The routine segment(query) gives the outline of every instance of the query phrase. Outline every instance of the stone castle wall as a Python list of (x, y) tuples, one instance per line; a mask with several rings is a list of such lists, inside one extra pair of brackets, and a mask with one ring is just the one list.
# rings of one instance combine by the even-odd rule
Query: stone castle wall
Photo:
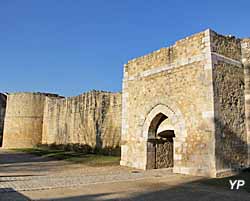
[(216, 167), (218, 174), (222, 171), (230, 169), (235, 169), (247, 166), (247, 140), (246, 129), (245, 106), (245, 91), (244, 68), (241, 62), (241, 40), (234, 37), (220, 35), (212, 31), (211, 38), (213, 73), (213, 80), (215, 112), (215, 134), (216, 148), (215, 152), (216, 160)]
[(99, 148), (116, 148), (120, 146), (121, 115), (121, 93), (114, 93), (95, 91), (89, 92), (79, 96), (67, 98), (46, 98), (46, 101), (44, 113), (43, 136), (42, 143), (45, 144), (73, 144), (77, 143)]
[[(203, 175), (207, 175), (212, 174), (215, 170), (213, 129), (214, 126), (211, 120), (213, 113), (213, 103), (212, 76), (209, 59), (210, 57), (209, 52), (210, 44), (209, 37), (210, 31), (205, 31), (179, 41), (173, 46), (169, 48), (163, 48), (150, 54), (128, 62), (124, 69), (123, 91), (122, 148), (122, 155), (121, 164), (138, 168), (147, 169), (147, 149), (148, 131), (144, 130), (149, 115), (153, 110), (157, 111), (158, 106), (168, 108), (165, 113), (171, 121), (176, 133), (174, 140), (174, 171), (180, 173)], [(158, 113), (162, 112), (159, 108)]]
[(4, 146), (8, 148), (33, 146), (40, 143), (47, 144), (77, 144), (88, 145), (93, 148), (115, 148), (121, 146), (121, 165), (129, 166), (142, 169), (154, 168), (157, 153), (161, 155), (158, 160), (166, 160), (164, 153), (168, 147), (158, 150), (156, 144), (157, 132), (163, 133), (175, 131), (173, 140), (168, 139), (171, 153), (174, 157), (170, 161), (174, 172), (195, 175), (199, 175), (216, 177), (227, 171), (245, 167), (250, 164), (250, 38), (240, 39), (230, 36), (223, 36), (209, 29), (178, 41), (172, 46), (163, 48), (141, 57), (129, 61), (124, 67), (123, 90), (122, 94), (96, 91), (92, 91), (75, 97), (65, 98), (54, 95), (35, 93), (20, 93), (8, 95), (6, 114), (4, 128)]
[(174, 142), (174, 172), (201, 175), (217, 176), (224, 171), (245, 167), (250, 164), (250, 56), (250, 39), (238, 39), (234, 37), (220, 35), (210, 29), (178, 41), (171, 47), (163, 48), (150, 54), (131, 60), (124, 67), (122, 122), (122, 155), (121, 164), (139, 168), (146, 169), (150, 157), (148, 142), (150, 130), (144, 126), (149, 126), (154, 116), (165, 111), (165, 116), (169, 116), (167, 125), (176, 131)]
[(221, 55), (225, 56), (226, 58), (230, 58), (237, 61), (241, 61), (241, 39), (239, 39), (233, 36), (226, 36), (215, 33), (217, 32), (211, 31), (211, 52)]
[(0, 93), (0, 147), (2, 146), (3, 132), (4, 126), (4, 122), (6, 107), (6, 100), (7, 98), (5, 94)]
[(7, 95), (7, 104), (5, 120), (4, 127), (3, 148), (21, 148), (32, 147), (42, 142), (43, 115), (45, 98), (47, 96), (57, 96), (57, 95), (41, 93), (15, 93)]
[[(42, 144), (77, 144), (88, 145), (93, 148), (105, 148), (112, 149), (120, 147), (121, 113), (121, 93), (114, 93), (97, 91), (93, 91), (74, 97), (64, 98), (54, 94), (40, 93), (17, 93), (9, 94), (7, 98), (7, 104), (4, 127), (4, 135), (3, 146), (5, 148), (24, 148), (33, 147)], [(1, 112), (4, 105), (3, 101), (1, 101)]]

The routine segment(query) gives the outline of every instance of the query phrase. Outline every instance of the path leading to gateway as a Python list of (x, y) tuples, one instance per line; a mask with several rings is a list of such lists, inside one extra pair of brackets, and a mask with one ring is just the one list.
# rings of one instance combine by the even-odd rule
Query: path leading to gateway
[(107, 200), (114, 201), (122, 200), (145, 201), (186, 200), (211, 200), (215, 201), (232, 200), (250, 200), (250, 194), (243, 191), (233, 191), (223, 188), (218, 188), (214, 186), (207, 186), (200, 183), (205, 178), (174, 174), (168, 169), (163, 169), (147, 171), (142, 171), (118, 166), (90, 167), (83, 164), (54, 160), (47, 158), (38, 157), (30, 154), (20, 153), (4, 150), (0, 150), (0, 200), (6, 201), (49, 200), (61, 201), (66, 200), (107, 201)]

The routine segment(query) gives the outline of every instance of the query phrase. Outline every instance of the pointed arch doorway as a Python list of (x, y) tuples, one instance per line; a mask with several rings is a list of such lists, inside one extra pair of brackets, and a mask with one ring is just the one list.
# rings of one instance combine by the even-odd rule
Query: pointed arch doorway
[(148, 131), (147, 152), (147, 169), (171, 168), (173, 167), (174, 163), (174, 142), (173, 137), (174, 139), (175, 135), (173, 127), (169, 124), (168, 117), (162, 113), (161, 112), (157, 114), (156, 114), (154, 118), (152, 120), (149, 127)]
[(173, 167), (173, 172), (178, 173), (180, 172), (182, 156), (182, 143), (185, 142), (187, 135), (185, 125), (185, 121), (181, 112), (172, 102), (172, 107), (162, 104), (158, 104), (151, 108), (145, 118), (143, 125), (142, 131), (142, 135), (145, 140), (145, 152), (144, 169), (151, 169), (167, 167)]

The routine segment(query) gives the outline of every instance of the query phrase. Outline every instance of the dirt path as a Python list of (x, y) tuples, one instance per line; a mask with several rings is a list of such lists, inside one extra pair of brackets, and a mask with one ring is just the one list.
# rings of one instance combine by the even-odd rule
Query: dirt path
[(0, 201), (25, 201), (29, 200), (64, 201), (74, 200), (99, 201), (119, 201), (123, 200), (138, 201), (157, 201), (176, 200), (223, 201), (250, 201), (250, 193), (239, 191), (232, 191), (211, 186), (204, 186), (198, 182), (205, 178), (173, 174), (169, 169), (163, 169), (147, 171), (139, 171), (128, 168), (116, 166), (94, 167), (89, 167), (83, 164), (77, 164), (69, 162), (53, 160), (47, 158), (43, 158), (23, 153), (16, 153), (4, 150), (0, 150)]

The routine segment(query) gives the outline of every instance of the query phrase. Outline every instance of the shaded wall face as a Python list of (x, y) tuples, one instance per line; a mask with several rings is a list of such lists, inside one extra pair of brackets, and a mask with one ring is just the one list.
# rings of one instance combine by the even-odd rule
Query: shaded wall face
[(240, 40), (232, 37), (226, 37), (213, 33), (211, 39), (212, 52), (213, 74), (214, 101), (215, 119), (215, 133), (216, 147), (215, 151), (216, 161), (216, 168), (218, 172), (230, 169), (238, 168), (247, 164), (247, 141), (245, 115), (245, 92), (244, 69), (241, 63), (241, 47)]
[(244, 74), (243, 69), (237, 68), (235, 66), (226, 64), (222, 62), (218, 62), (215, 66), (214, 75), (214, 95), (215, 105), (216, 139), (216, 147), (217, 169), (220, 170), (231, 168), (236, 168), (241, 166), (245, 166), (247, 162), (247, 142), (245, 128), (245, 116), (244, 93)]
[[(160, 50), (140, 58), (131, 61), (126, 65), (124, 70), (123, 91), (123, 97), (122, 150), (122, 157), (121, 164), (139, 168), (145, 168), (145, 163), (147, 155), (147, 136), (145, 137), (142, 132), (144, 123), (147, 116), (152, 109), (159, 104), (169, 107), (174, 113), (178, 113), (185, 122), (185, 126), (181, 130), (186, 130), (186, 136), (179, 137), (177, 132), (174, 141), (174, 168), (175, 172), (188, 174), (201, 175), (208, 175), (214, 170), (213, 139), (213, 122), (211, 121), (213, 117), (212, 70), (208, 67), (209, 63), (207, 58), (209, 51), (208, 47), (209, 37), (208, 32), (202, 32), (178, 42), (168, 50)], [(177, 124), (172, 124), (174, 128)], [(161, 51), (165, 52), (160, 54)]]
[(7, 100), (7, 104), (5, 120), (4, 129), (4, 133), (3, 148), (23, 148), (36, 146), (37, 144), (41, 143), (42, 137), (42, 132), (43, 116), (45, 95), (38, 93), (17, 93), (8, 95)]
[(0, 93), (0, 147), (2, 146), (3, 134), (4, 127), (4, 123), (6, 108), (6, 99), (7, 99), (6, 95)]
[(111, 93), (94, 91), (78, 96), (65, 99), (59, 99), (47, 98), (46, 101), (44, 113), (43, 138), (43, 144), (63, 144), (76, 143), (88, 145), (92, 147), (105, 148), (114, 148), (120, 146), (121, 114), (121, 93)]

